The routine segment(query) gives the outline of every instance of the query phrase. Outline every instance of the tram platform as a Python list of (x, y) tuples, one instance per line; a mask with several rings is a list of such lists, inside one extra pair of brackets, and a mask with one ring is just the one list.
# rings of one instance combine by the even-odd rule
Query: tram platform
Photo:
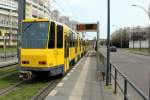
[(89, 52), (88, 56), (82, 58), (72, 69), (64, 78), (56, 87), (57, 88), (53, 89), (45, 99), (46, 100), (121, 100), (117, 95), (113, 94), (112, 90), (108, 89), (102, 81), (102, 79), (101, 74), (98, 74), (97, 69), (96, 56), (92, 55)]

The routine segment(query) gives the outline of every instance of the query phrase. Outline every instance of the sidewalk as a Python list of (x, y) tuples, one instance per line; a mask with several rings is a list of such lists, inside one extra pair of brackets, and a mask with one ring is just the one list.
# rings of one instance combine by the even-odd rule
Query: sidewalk
[(82, 58), (78, 64), (74, 66), (74, 67), (65, 77), (57, 86), (54, 90), (53, 89), (45, 99), (46, 100), (122, 100), (117, 97), (118, 96), (113, 94), (112, 90), (105, 86), (103, 82), (101, 77), (97, 77), (101, 74), (97, 74), (97, 70), (96, 72), (97, 67), (96, 58), (95, 56), (90, 56)]

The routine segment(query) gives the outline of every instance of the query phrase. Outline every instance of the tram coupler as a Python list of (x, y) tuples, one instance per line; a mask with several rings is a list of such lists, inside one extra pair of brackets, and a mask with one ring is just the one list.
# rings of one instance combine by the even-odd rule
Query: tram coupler
[(20, 71), (19, 74), (19, 78), (24, 80), (28, 80), (31, 79), (32, 75), (32, 72), (30, 71)]

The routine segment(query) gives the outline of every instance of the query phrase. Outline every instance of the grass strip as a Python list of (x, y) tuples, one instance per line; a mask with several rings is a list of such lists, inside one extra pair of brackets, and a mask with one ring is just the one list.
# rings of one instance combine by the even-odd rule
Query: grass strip
[(12, 74), (11, 74), (5, 77), (0, 79), (0, 89), (3, 89), (8, 87), (18, 82), (19, 81), (20, 81), (18, 77), (18, 73), (17, 72)]
[(34, 81), (33, 82), (31, 81), (23, 83), (20, 87), (19, 86), (17, 90), (13, 92), (0, 97), (0, 100), (28, 100), (29, 99), (37, 93), (38, 93), (39, 89), (40, 90), (48, 84), (50, 82), (47, 80), (38, 80)]

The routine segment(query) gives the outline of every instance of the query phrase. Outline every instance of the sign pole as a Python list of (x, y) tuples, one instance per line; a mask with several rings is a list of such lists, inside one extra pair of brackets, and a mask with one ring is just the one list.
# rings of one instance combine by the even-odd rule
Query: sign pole
[(96, 48), (97, 60), (97, 71), (101, 71), (100, 70), (98, 63), (98, 55), (99, 57), (98, 53), (99, 43), (99, 21), (97, 21), (97, 39)]
[(97, 22), (97, 51), (98, 53), (98, 48), (99, 36), (99, 22)]

